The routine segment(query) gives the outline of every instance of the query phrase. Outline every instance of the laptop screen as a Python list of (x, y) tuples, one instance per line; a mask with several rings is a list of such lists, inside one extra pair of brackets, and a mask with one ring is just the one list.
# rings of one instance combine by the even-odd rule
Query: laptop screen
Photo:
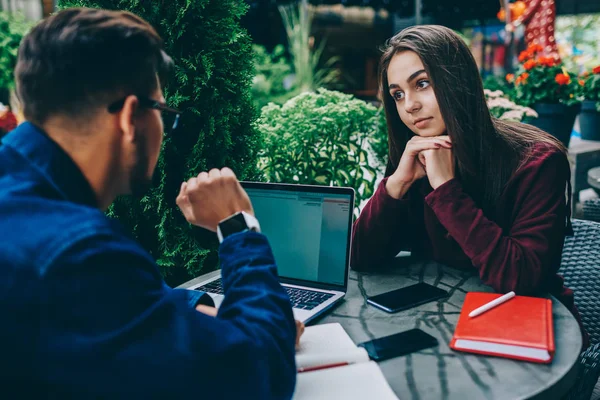
[(298, 185), (272, 184), (241, 182), (250, 198), (262, 231), (268, 238), (274, 254), (280, 278), (341, 286), (346, 284), (354, 196), (353, 189)]

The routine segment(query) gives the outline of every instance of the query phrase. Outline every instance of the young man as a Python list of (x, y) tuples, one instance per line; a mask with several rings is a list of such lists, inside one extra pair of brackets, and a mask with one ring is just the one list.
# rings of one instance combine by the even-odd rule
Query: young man
[[(226, 297), (216, 317), (210, 316), (210, 297), (200, 292), (171, 289), (163, 281), (152, 258), (116, 223), (102, 213), (120, 193), (142, 194), (149, 185), (161, 148), (163, 129), (161, 113), (166, 111), (160, 81), (170, 61), (155, 30), (146, 22), (130, 13), (87, 9), (67, 9), (39, 23), (22, 41), (15, 73), (19, 98), (27, 121), (3, 139), (0, 150), (0, 340), (2, 393), (18, 393), (19, 397), (42, 394), (44, 398), (181, 398), (185, 395), (207, 398), (291, 398), (295, 382), (294, 344), (297, 331), (288, 297), (278, 281), (275, 262), (266, 238), (251, 229), (256, 226), (250, 202), (231, 169), (204, 171), (183, 185), (177, 201), (188, 222), (215, 231), (219, 225), (225, 237), (219, 249)], [(232, 214), (238, 225), (225, 222)]]

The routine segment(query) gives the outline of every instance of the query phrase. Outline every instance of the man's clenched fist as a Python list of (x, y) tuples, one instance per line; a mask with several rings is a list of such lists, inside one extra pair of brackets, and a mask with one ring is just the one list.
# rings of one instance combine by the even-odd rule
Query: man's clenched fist
[(185, 217), (191, 224), (215, 231), (219, 222), (236, 213), (242, 211), (254, 215), (251, 203), (247, 194), (241, 186), (232, 170), (228, 168), (213, 169), (208, 172), (202, 172), (196, 177), (191, 178), (187, 182), (183, 182), (176, 202)]

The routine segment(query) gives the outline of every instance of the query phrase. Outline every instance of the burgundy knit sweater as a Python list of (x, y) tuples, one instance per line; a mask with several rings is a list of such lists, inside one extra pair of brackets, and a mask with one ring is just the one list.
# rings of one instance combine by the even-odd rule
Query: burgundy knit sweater
[[(415, 182), (404, 197), (398, 200), (388, 195), (385, 186), (387, 178), (382, 181), (374, 195), (365, 206), (354, 225), (351, 267), (356, 270), (368, 271), (386, 263), (401, 250), (410, 250), (417, 255), (426, 255), (438, 262), (460, 269), (476, 269), (483, 283), (502, 293), (513, 291), (520, 295), (539, 296), (550, 293), (562, 302), (581, 321), (574, 303), (573, 291), (565, 287), (561, 276), (557, 274), (560, 264), (568, 217), (566, 199), (566, 185), (570, 178), (570, 166), (565, 155), (550, 145), (540, 144), (533, 147), (531, 155), (509, 180), (493, 209), (485, 213), (464, 190), (459, 179), (453, 179), (433, 190), (426, 178)], [(585, 348), (588, 339), (582, 326)]]

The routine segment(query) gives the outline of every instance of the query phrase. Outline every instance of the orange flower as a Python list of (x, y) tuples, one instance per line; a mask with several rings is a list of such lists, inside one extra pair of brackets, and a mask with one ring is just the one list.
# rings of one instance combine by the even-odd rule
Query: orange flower
[(529, 74), (525, 72), (518, 77), (517, 78), (515, 84), (518, 85), (522, 83), (522, 84), (526, 84), (527, 79), (529, 76)]
[(514, 6), (514, 10), (515, 18), (519, 18), (522, 14), (523, 15), (527, 7), (524, 1), (520, 0), (518, 0), (510, 6)]
[(584, 86), (585, 84), (585, 80), (581, 79), (579, 81), (580, 86)]
[(595, 67), (594, 66), (593, 71), (592, 69), (593, 74), (600, 74), (600, 65)]
[(505, 78), (507, 82), (512, 83), (514, 80), (514, 74), (510, 73), (508, 74), (507, 74)]
[(533, 55), (539, 52), (543, 51), (543, 47), (541, 45), (537, 44), (533, 44), (529, 46), (527, 50), (529, 53), (529, 54)]
[(528, 51), (524, 50), (519, 54), (518, 61), (521, 62), (522, 62), (530, 58), (530, 53), (529, 55)]
[(535, 67), (537, 64), (537, 62), (535, 60), (531, 59), (529, 60), (527, 60), (523, 65), (524, 69), (528, 71)]
[(504, 8), (501, 8), (497, 14), (498, 15), (496, 15), (499, 20), (504, 22), (506, 17), (506, 16)]
[(569, 83), (570, 81), (570, 77), (569, 75), (564, 73), (560, 73), (555, 76), (555, 81), (560, 85), (564, 85)]
[(556, 60), (554, 57), (540, 56), (537, 60), (538, 63), (545, 66), (550, 67), (554, 66), (556, 64)]

